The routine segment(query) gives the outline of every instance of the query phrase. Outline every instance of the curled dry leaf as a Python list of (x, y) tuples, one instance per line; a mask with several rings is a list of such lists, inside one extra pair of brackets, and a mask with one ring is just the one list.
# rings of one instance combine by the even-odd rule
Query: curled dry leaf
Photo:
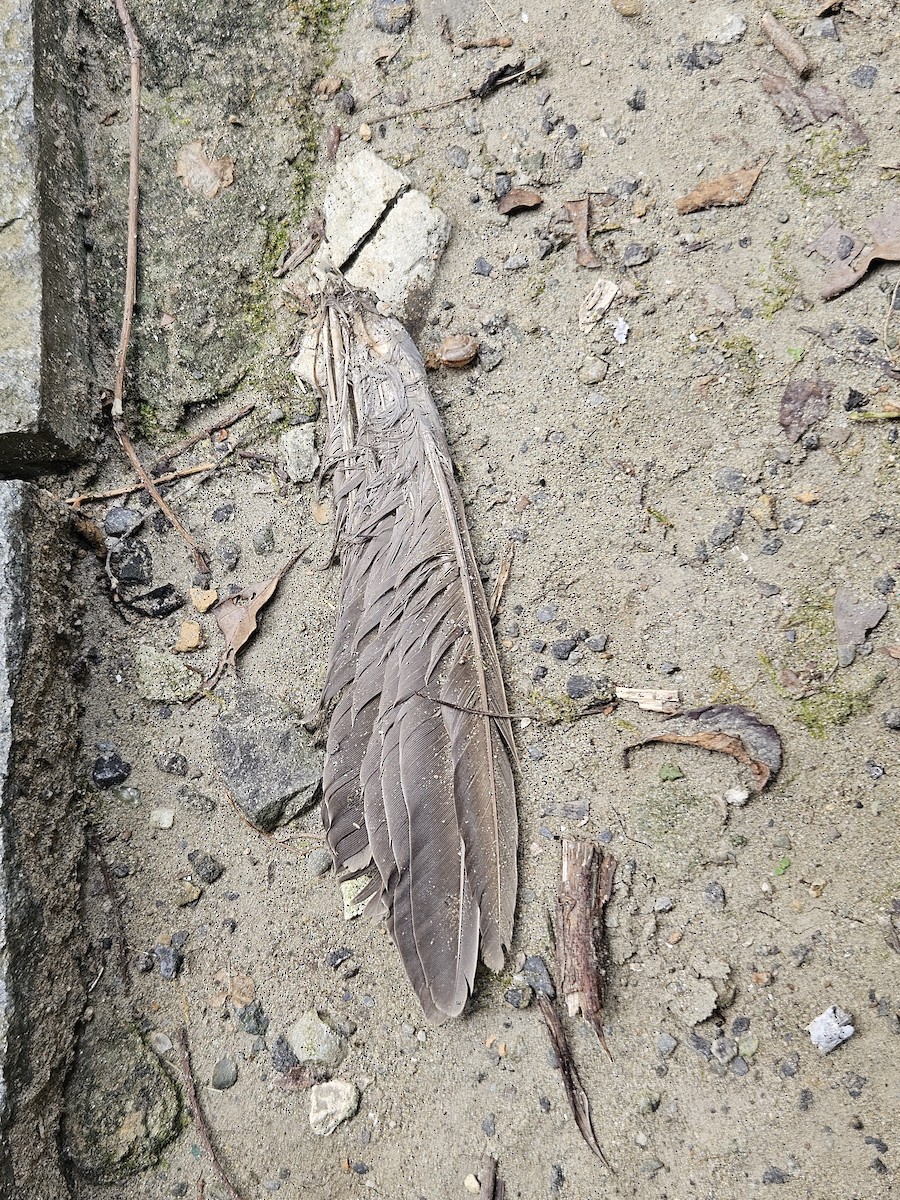
[(437, 348), (425, 356), (425, 364), (428, 369), (435, 369), (442, 366), (461, 369), (471, 364), (477, 355), (480, 343), (475, 336), (458, 334), (446, 336)]
[(224, 598), (217, 603), (213, 610), (219, 628), (225, 639), (225, 650), (213, 673), (204, 685), (207, 690), (216, 684), (226, 669), (235, 670), (237, 653), (243, 648), (256, 632), (258, 614), (272, 598), (283, 576), (301, 558), (299, 553), (291, 559), (274, 575), (262, 583), (249, 585), (235, 595)]
[(577, 255), (577, 262), (579, 266), (591, 269), (598, 269), (602, 264), (594, 253), (590, 243), (588, 232), (589, 214), (589, 197), (578, 200), (565, 202), (565, 207), (576, 233)]
[(239, 973), (234, 974), (224, 968), (215, 973), (214, 980), (219, 986), (219, 990), (208, 999), (209, 1007), (220, 1008), (229, 1002), (235, 1009), (242, 1009), (252, 1003), (255, 998), (255, 982), (250, 976)]
[(841, 117), (846, 122), (849, 141), (856, 146), (868, 145), (868, 137), (841, 97), (819, 84), (810, 84), (803, 90), (795, 89), (786, 76), (774, 73), (766, 73), (762, 80), (763, 89), (781, 113), (789, 130), (796, 132), (807, 126), (823, 123), (833, 116)]
[(746, 203), (765, 164), (761, 162), (755, 166), (728, 173), (700, 184), (675, 202), (677, 211), (682, 215), (714, 206), (738, 206)]
[(730, 755), (750, 768), (754, 789), (760, 793), (780, 770), (782, 763), (782, 748), (780, 738), (775, 728), (762, 722), (754, 713), (742, 706), (723, 704), (690, 711), (667, 722), (663, 730), (627, 747), (625, 751), (625, 766), (629, 766), (629, 756), (633, 750), (655, 743), (691, 745)]
[(500, 198), (497, 207), (499, 214), (504, 215), (527, 209), (535, 208), (543, 203), (543, 197), (538, 193), (529, 189), (513, 188)]
[(795, 443), (815, 423), (823, 418), (827, 413), (832, 386), (830, 382), (814, 379), (792, 381), (786, 388), (780, 403), (779, 422), (789, 440)]
[(180, 148), (176, 158), (176, 174), (189, 192), (212, 199), (218, 196), (222, 190), (232, 185), (234, 161), (227, 157), (211, 158), (205, 152), (202, 141), (198, 139)]

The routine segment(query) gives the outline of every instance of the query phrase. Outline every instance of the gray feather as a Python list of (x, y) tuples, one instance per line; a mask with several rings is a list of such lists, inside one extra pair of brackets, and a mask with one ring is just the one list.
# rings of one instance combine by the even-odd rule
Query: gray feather
[(332, 470), (342, 574), (337, 624), (321, 703), (329, 719), (323, 789), (323, 817), (339, 879), (373, 876), (366, 893), (373, 908), (383, 913), (424, 1013), (436, 1021), (460, 1014), (472, 989), (478, 957), (492, 970), (501, 970), (511, 938), (515, 903), (517, 831), (513, 774), (516, 755), (491, 624), (440, 419), (428, 388), (421, 356), (401, 324), (378, 313), (370, 297), (329, 272), (325, 279), (321, 341), (329, 422), (328, 464)]

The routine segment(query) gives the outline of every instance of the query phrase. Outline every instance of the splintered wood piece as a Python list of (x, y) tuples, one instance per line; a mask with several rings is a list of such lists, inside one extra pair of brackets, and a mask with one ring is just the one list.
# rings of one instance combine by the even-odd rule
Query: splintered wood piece
[(590, 269), (598, 269), (603, 265), (594, 253), (590, 243), (589, 236), (590, 203), (588, 197), (574, 201), (565, 202), (565, 208), (575, 230), (577, 251), (576, 260), (578, 265)]
[(812, 71), (812, 65), (808, 56), (802, 45), (796, 39), (777, 19), (771, 11), (767, 11), (763, 15), (760, 22), (761, 29), (776, 50), (793, 68), (801, 78), (806, 76)]
[(567, 1100), (578, 1129), (585, 1142), (592, 1152), (611, 1171), (611, 1167), (599, 1143), (593, 1126), (590, 1102), (577, 1070), (561, 1019), (552, 1002), (544, 994), (537, 994), (537, 1000), (539, 1009), (544, 1020), (561, 1075)]
[(591, 842), (581, 839), (562, 837), (562, 875), (558, 893), (556, 941), (560, 990), (570, 1016), (581, 1015), (594, 1029), (607, 1054), (612, 1057), (605, 1039), (602, 1022), (605, 994), (606, 970), (603, 964), (603, 911), (611, 896), (617, 862), (610, 854), (605, 855)]

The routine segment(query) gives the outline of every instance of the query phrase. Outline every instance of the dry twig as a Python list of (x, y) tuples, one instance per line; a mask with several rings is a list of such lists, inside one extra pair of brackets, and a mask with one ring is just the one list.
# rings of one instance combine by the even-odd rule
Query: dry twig
[[(92, 503), (127, 496), (145, 488), (144, 482), (136, 482), (129, 485), (102, 492), (80, 494), (67, 499), (66, 503), (76, 510), (84, 503)], [(153, 481), (158, 485), (164, 485), (184, 478), (215, 469), (218, 464), (213, 462), (205, 462), (200, 464), (159, 476)]]
[(243, 1200), (224, 1168), (213, 1143), (208, 1126), (198, 1100), (191, 1064), (187, 1030), (182, 1025), (176, 1033), (176, 1043), (178, 1048), (180, 1065), (189, 1104), (199, 1135), (222, 1182), (231, 1200)]
[(497, 617), (505, 588), (509, 579), (514, 558), (514, 549), (515, 543), (509, 542), (502, 552), (498, 573), (489, 600), (489, 610), (492, 620)]
[(597, 1139), (592, 1123), (589, 1099), (578, 1074), (561, 1019), (551, 1001), (541, 993), (537, 997), (540, 1011), (545, 1023), (561, 1074), (567, 1099), (577, 1126), (586, 1144), (608, 1169), (612, 1169)]
[(771, 11), (766, 11), (760, 21), (760, 27), (775, 49), (793, 68), (801, 78), (810, 74), (812, 67), (810, 60), (803, 47), (797, 40), (777, 19)]
[(175, 459), (201, 441), (212, 436), (216, 432), (229, 428), (248, 415), (255, 409), (257, 403), (251, 402), (224, 418), (215, 420), (203, 429), (170, 449), (154, 462), (150, 469), (154, 475), (158, 475)]
[(131, 979), (121, 900), (119, 896), (97, 831), (90, 831), (87, 836), (87, 843), (99, 866), (105, 890), (111, 906), (116, 927), (119, 962), (119, 971), (126, 994), (131, 992)]

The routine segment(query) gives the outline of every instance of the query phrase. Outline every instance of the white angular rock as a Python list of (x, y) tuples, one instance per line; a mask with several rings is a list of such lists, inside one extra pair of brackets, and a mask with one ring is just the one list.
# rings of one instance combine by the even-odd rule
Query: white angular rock
[(365, 244), (347, 274), (348, 281), (358, 287), (369, 288), (397, 315), (412, 314), (419, 308), (432, 283), (438, 262), (449, 240), (451, 229), (450, 221), (442, 211), (434, 207), (423, 193), (409, 190), (397, 200), (373, 238)]
[(358, 1110), (360, 1099), (359, 1091), (355, 1085), (347, 1081), (338, 1079), (315, 1085), (311, 1088), (309, 1120), (312, 1132), (320, 1136), (327, 1136), (333, 1133), (339, 1125), (353, 1117)]
[(319, 465), (320, 459), (315, 447), (315, 428), (313, 424), (305, 424), (291, 428), (282, 435), (279, 444), (279, 457), (283, 461), (286, 473), (293, 483), (303, 483), (312, 480)]
[(328, 249), (331, 260), (336, 267), (341, 268), (373, 228), (388, 205), (411, 184), (409, 178), (390, 166), (371, 151), (363, 150), (344, 162), (336, 171), (328, 187), (323, 205)]
[(832, 1005), (810, 1023), (806, 1028), (810, 1035), (812, 1042), (823, 1056), (829, 1053), (855, 1034), (855, 1028), (852, 1024), (852, 1016), (838, 1006)]

